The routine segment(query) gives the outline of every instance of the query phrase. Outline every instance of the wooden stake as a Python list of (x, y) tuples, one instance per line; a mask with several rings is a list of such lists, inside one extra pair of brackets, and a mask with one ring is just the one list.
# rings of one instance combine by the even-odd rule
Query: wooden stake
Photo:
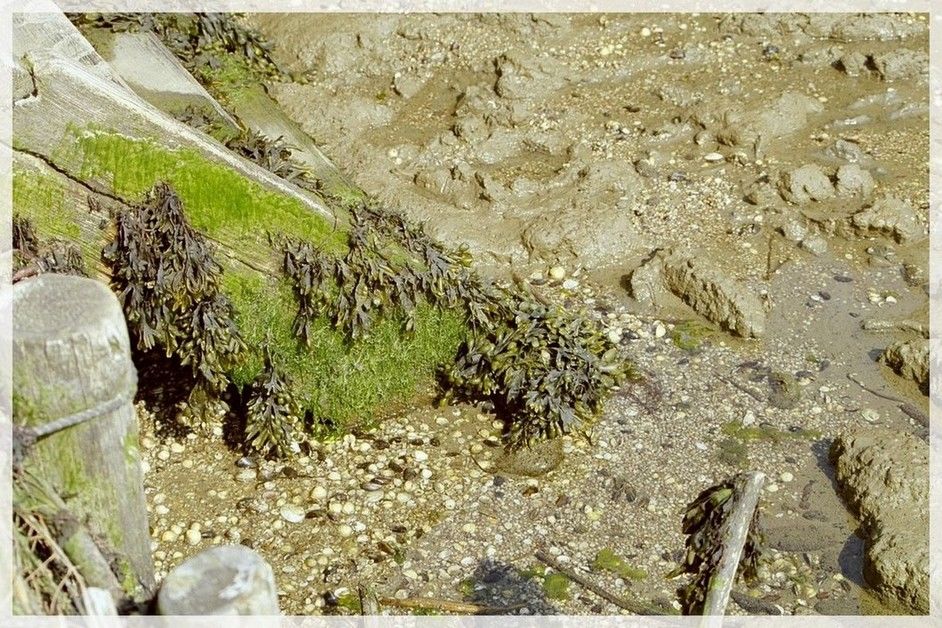
[[(743, 550), (766, 476), (757, 470), (737, 476), (734, 497), (736, 501), (721, 531), (722, 556), (715, 572), (709, 580), (704, 606), (703, 615), (721, 618), (724, 614), (737, 573)], [(706, 626), (719, 625), (722, 619), (705, 621)]]

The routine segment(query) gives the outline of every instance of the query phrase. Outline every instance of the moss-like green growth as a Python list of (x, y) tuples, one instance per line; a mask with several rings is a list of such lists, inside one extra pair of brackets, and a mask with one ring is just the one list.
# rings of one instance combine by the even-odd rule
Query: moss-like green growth
[(718, 460), (723, 463), (738, 468), (743, 468), (747, 466), (749, 462), (748, 451), (746, 444), (734, 438), (728, 437), (719, 442), (717, 456)]
[(297, 305), (289, 282), (268, 280), (254, 273), (238, 272), (231, 268), (223, 275), (223, 289), (235, 305), (238, 325), (250, 349), (248, 358), (231, 374), (236, 385), (250, 384), (264, 368), (264, 360), (260, 347), (267, 339), (305, 409), (311, 410), (316, 417), (331, 419), (341, 424), (348, 424), (356, 418), (368, 419), (378, 407), (400, 400), (405, 401), (414, 396), (422, 384), (432, 380), (436, 366), (452, 360), (467, 330), (460, 313), (442, 310), (423, 304), (418, 307), (414, 334), (403, 334), (401, 321), (392, 316), (379, 321), (368, 336), (350, 344), (343, 331), (333, 328), (325, 318), (316, 319), (312, 326), (310, 347), (305, 347), (292, 332)]
[(617, 575), (624, 580), (644, 580), (648, 575), (646, 571), (632, 566), (627, 563), (610, 548), (607, 547), (600, 550), (597, 554), (591, 566), (595, 571), (608, 571)]
[(45, 234), (53, 234), (71, 238), (77, 241), (81, 235), (79, 226), (66, 218), (63, 209), (65, 198), (65, 188), (52, 178), (14, 166), (13, 171), (13, 207), (16, 213), (29, 219), (39, 231)]
[(201, 83), (208, 86), (215, 96), (224, 104), (230, 103), (234, 100), (242, 97), (245, 93), (254, 89), (259, 86), (259, 75), (243, 57), (228, 55), (219, 57), (218, 67), (205, 66), (200, 68), (198, 74)]
[(525, 581), (528, 581), (535, 577), (538, 577), (542, 578), (545, 574), (546, 568), (539, 564), (533, 564), (525, 568), (516, 570), (519, 578)]
[(783, 431), (771, 426), (763, 425), (745, 426), (738, 422), (734, 421), (722, 425), (722, 432), (726, 435), (744, 442), (753, 441), (768, 441), (779, 443), (789, 439), (800, 439), (815, 440), (821, 437), (821, 433), (815, 430), (809, 430), (802, 428), (795, 431)]
[(475, 581), (471, 578), (462, 579), (457, 586), (457, 590), (461, 595), (463, 599), (470, 599), (473, 597), (475, 590)]
[(684, 350), (692, 351), (700, 347), (703, 342), (715, 333), (713, 329), (704, 324), (694, 320), (682, 322), (676, 325), (672, 331), (671, 336), (672, 340), (676, 346)]
[(361, 602), (357, 593), (350, 592), (336, 598), (338, 607), (345, 609), (356, 615), (362, 614)]
[(547, 598), (553, 600), (567, 600), (570, 598), (569, 589), (570, 579), (563, 574), (559, 573), (552, 573), (544, 578), (543, 583), (543, 589)]
[(133, 139), (119, 134), (92, 130), (75, 131), (63, 140), (62, 151), (78, 151), (82, 178), (100, 181), (109, 186), (114, 193), (133, 201), (142, 201), (153, 186), (162, 181), (169, 182), (183, 202), (187, 217), (193, 226), (214, 240), (223, 241), (232, 248), (240, 248), (242, 252), (256, 251), (268, 259), (271, 254), (266, 232), (291, 236), (316, 244), (328, 253), (341, 254), (346, 248), (347, 236), (323, 216), (316, 213), (296, 199), (266, 189), (222, 164), (214, 163), (193, 149), (170, 150), (150, 140)]

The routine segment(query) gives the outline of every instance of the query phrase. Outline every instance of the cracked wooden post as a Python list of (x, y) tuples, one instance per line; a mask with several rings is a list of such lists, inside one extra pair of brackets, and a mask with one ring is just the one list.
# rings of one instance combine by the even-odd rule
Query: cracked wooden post
[(221, 545), (204, 551), (180, 564), (165, 577), (157, 597), (157, 611), (159, 615), (173, 616), (196, 615), (234, 615), (271, 616), (277, 623), (279, 612), (277, 590), (272, 569), (255, 551), (241, 545)]
[(722, 556), (714, 574), (710, 578), (704, 603), (703, 615), (714, 619), (707, 619), (702, 625), (718, 625), (725, 612), (732, 588), (735, 582), (743, 550), (766, 476), (757, 470), (740, 475), (736, 479), (736, 485), (733, 497), (736, 501), (723, 526), (721, 533)]
[(154, 579), (151, 546), (138, 445), (138, 430), (133, 404), (137, 378), (131, 358), (129, 339), (124, 317), (116, 297), (104, 283), (80, 277), (49, 274), (16, 283), (13, 290), (12, 368), (13, 391), (14, 457), (22, 456), (22, 466), (49, 485), (82, 527), (87, 525), (104, 556), (115, 555), (121, 592), (130, 597), (139, 597), (153, 591)]

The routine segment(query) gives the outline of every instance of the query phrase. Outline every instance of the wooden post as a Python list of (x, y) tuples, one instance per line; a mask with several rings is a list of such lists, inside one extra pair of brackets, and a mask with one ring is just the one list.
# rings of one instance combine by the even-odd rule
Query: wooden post
[(21, 449), (23, 467), (50, 485), (79, 523), (106, 546), (99, 549), (116, 554), (120, 586), (125, 594), (134, 598), (152, 591), (155, 585), (138, 444), (138, 431), (133, 404), (136, 380), (125, 321), (118, 300), (105, 284), (86, 278), (50, 274), (19, 282), (13, 290), (13, 421), (15, 430), (14, 449)]
[(766, 476), (762, 472), (753, 471), (737, 476), (733, 499), (737, 500), (724, 524), (721, 535), (722, 556), (714, 574), (710, 578), (702, 615), (713, 619), (706, 619), (701, 625), (709, 626), (721, 623), (735, 581), (743, 549)]
[(278, 626), (279, 612), (277, 592), (272, 569), (255, 551), (241, 545), (221, 545), (206, 550), (187, 560), (170, 572), (164, 579), (157, 597), (157, 614), (169, 616), (198, 615), (237, 615), (270, 616), (274, 621), (273, 626)]

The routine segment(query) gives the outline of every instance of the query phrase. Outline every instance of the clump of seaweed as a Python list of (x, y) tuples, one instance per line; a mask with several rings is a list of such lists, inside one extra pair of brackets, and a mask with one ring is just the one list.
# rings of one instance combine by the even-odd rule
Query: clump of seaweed
[(121, 212), (116, 217), (116, 237), (102, 253), (112, 270), (112, 284), (123, 307), (129, 328), (139, 350), (146, 351), (159, 347), (185, 365), (189, 365), (197, 382), (198, 398), (215, 398), (227, 385), (227, 373), (236, 362), (245, 347), (234, 321), (233, 305), (220, 290), (221, 266), (215, 261), (213, 248), (204, 236), (190, 226), (184, 215), (181, 201), (168, 184), (161, 183), (155, 186), (144, 203)]
[[(314, 319), (325, 314), (354, 341), (364, 336), (379, 317), (393, 314), (402, 316), (406, 332), (414, 325), (413, 311), (421, 298), (438, 307), (463, 309), (470, 332), (453, 365), (443, 373), (444, 401), (454, 398), (491, 403), (511, 421), (507, 445), (514, 448), (582, 429), (599, 411), (609, 391), (622, 382), (628, 372), (615, 347), (589, 320), (538, 301), (509, 288), (486, 285), (471, 268), (471, 259), (466, 249), (449, 250), (427, 236), (422, 229), (399, 215), (364, 206), (353, 209), (349, 251), (343, 259), (333, 258), (307, 243), (289, 241), (284, 248), (284, 271), (292, 279), (299, 305), (294, 331), (305, 340)], [(402, 248), (418, 262), (402, 261)]]
[(29, 218), (14, 215), (12, 226), (13, 266), (13, 282), (46, 272), (87, 276), (85, 265), (80, 249), (74, 244), (55, 239), (44, 241), (39, 238)]
[(291, 394), (289, 385), (274, 364), (274, 359), (267, 344), (264, 348), (265, 368), (252, 385), (251, 399), (248, 405), (245, 441), (249, 447), (265, 455), (272, 453), (278, 456), (289, 456), (299, 451), (298, 438), (301, 410), (299, 405)]
[[(682, 532), (688, 536), (685, 542), (686, 552), (682, 563), (668, 575), (668, 578), (690, 573), (694, 577), (685, 585), (678, 589), (678, 595), (685, 614), (692, 615), (702, 613), (711, 577), (716, 571), (723, 554), (721, 539), (722, 530), (735, 504), (737, 487), (736, 477), (705, 489), (689, 504), (683, 519)], [(763, 536), (757, 507), (750, 525), (740, 561), (737, 575), (753, 580), (757, 575), (762, 550)]]
[(493, 317), (475, 331), (461, 348), (454, 365), (445, 373), (449, 394), (465, 398), (491, 401), (500, 413), (511, 418), (507, 444), (512, 448), (528, 446), (537, 440), (552, 438), (584, 429), (600, 411), (610, 390), (623, 382), (629, 373), (615, 346), (597, 327), (584, 318), (570, 314), (559, 307), (544, 304), (519, 294), (504, 290), (502, 304), (492, 310)]
[(316, 184), (305, 167), (292, 157), (292, 148), (280, 137), (272, 140), (254, 131), (250, 131), (232, 139), (226, 142), (227, 148), (259, 165), (269, 171), (285, 180), (306, 188), (316, 190)]
[(222, 64), (222, 59), (228, 55), (237, 55), (245, 61), (248, 68), (258, 74), (260, 78), (282, 78), (287, 75), (270, 56), (270, 46), (258, 33), (241, 23), (234, 13), (76, 13), (68, 14), (69, 19), (78, 26), (92, 26), (120, 32), (154, 32), (191, 72), (197, 73), (202, 66), (217, 70)]

